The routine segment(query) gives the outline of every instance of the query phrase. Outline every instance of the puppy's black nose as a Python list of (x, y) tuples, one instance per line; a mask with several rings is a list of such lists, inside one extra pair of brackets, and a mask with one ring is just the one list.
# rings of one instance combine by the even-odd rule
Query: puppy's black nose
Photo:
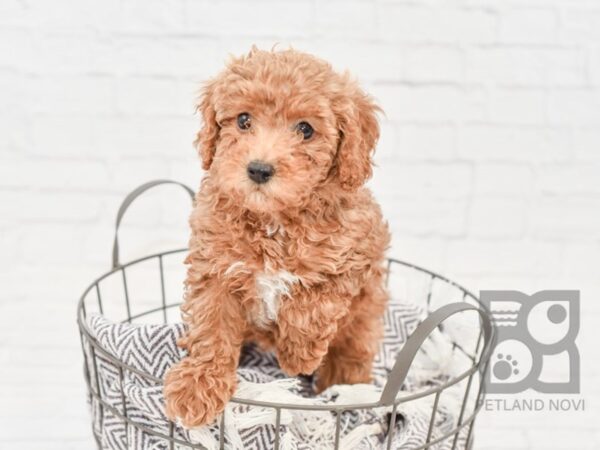
[(247, 172), (250, 179), (259, 184), (265, 183), (273, 176), (274, 172), (274, 168), (272, 165), (259, 161), (253, 161), (248, 164), (247, 168)]

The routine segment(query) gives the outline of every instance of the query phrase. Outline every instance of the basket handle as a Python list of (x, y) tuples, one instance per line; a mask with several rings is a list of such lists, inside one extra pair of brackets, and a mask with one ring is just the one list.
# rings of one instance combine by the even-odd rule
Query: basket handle
[(397, 356), (395, 363), (386, 383), (379, 401), (382, 405), (390, 406), (395, 402), (397, 394), (405, 380), (414, 359), (421, 346), (433, 331), (444, 321), (451, 316), (458, 313), (471, 310), (477, 311), (481, 317), (481, 325), (483, 329), (483, 333), (484, 345), (482, 355), (482, 361), (486, 358), (489, 351), (492, 339), (492, 323), (486, 311), (464, 302), (457, 302), (444, 305), (432, 313), (422, 322), (417, 327), (407, 340)]
[(114, 238), (112, 256), (112, 268), (115, 269), (121, 265), (119, 259), (119, 251), (118, 232), (123, 217), (129, 206), (133, 203), (135, 199), (148, 190), (156, 186), (167, 184), (174, 184), (179, 186), (186, 190), (193, 202), (194, 201), (195, 193), (191, 188), (184, 184), (176, 181), (163, 179), (164, 180), (155, 180), (142, 184), (128, 194), (122, 202), (117, 213)]

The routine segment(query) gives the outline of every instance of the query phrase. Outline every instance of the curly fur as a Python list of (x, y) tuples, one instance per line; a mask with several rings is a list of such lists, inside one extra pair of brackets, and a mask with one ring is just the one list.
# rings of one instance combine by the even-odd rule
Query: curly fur
[[(232, 60), (223, 72), (204, 87), (198, 107), (204, 121), (196, 143), (206, 174), (202, 182), (190, 220), (191, 230), (185, 300), (182, 310), (189, 331), (179, 344), (188, 351), (188, 356), (170, 370), (165, 381), (166, 413), (189, 427), (210, 423), (220, 414), (236, 389), (236, 370), (243, 341), (253, 341), (276, 351), (281, 368), (290, 375), (315, 373), (320, 391), (333, 384), (369, 382), (371, 365), (382, 331), (382, 318), (387, 298), (383, 285), (383, 259), (390, 237), (378, 206), (363, 184), (371, 175), (371, 156), (379, 135), (377, 107), (348, 75), (335, 73), (327, 62), (296, 51), (263, 51), (253, 48), (248, 55)], [(267, 161), (275, 167), (275, 176), (265, 184), (255, 184), (247, 177), (246, 166), (253, 160)], [(316, 133), (306, 141), (293, 128), (300, 121), (309, 121)], [(251, 129), (243, 131), (236, 126), (236, 117), (244, 111), (252, 116)]]

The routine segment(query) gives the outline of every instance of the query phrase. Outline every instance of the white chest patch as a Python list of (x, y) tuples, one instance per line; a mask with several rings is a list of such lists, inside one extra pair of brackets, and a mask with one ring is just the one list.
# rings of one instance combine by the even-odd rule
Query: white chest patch
[(256, 288), (258, 297), (263, 301), (258, 309), (258, 313), (253, 318), (254, 322), (257, 326), (265, 328), (271, 322), (275, 321), (277, 317), (280, 299), (286, 296), (290, 296), (290, 289), (293, 284), (298, 282), (299, 278), (293, 274), (287, 271), (280, 271), (273, 274), (260, 273), (256, 277)]

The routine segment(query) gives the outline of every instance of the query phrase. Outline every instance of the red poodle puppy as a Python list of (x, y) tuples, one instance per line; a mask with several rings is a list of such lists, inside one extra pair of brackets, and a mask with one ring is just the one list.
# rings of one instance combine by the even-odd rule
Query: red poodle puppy
[(265, 348), (274, 348), (281, 368), (290, 376), (315, 373), (319, 391), (333, 384), (369, 382), (372, 362), (382, 333), (382, 320), (387, 298), (384, 286), (384, 252), (389, 242), (389, 233), (376, 201), (363, 185), (372, 173), (371, 155), (379, 135), (377, 107), (348, 75), (335, 73), (329, 64), (310, 55), (294, 51), (260, 51), (255, 48), (246, 56), (233, 60), (221, 74), (204, 87), (199, 107), (204, 123), (196, 142), (206, 173), (190, 219), (191, 233), (183, 317), (189, 331), (180, 343), (189, 355), (169, 370), (165, 381), (166, 413), (189, 427), (212, 422), (222, 411), (236, 389), (236, 369), (243, 342), (253, 341)]

